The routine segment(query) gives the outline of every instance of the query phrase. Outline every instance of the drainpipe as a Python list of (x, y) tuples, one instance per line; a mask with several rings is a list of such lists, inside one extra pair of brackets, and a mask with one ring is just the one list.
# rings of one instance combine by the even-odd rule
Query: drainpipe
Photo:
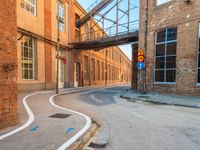
[(145, 63), (144, 61), (145, 65), (144, 73), (143, 88), (143, 92), (145, 95), (147, 91), (146, 84), (146, 66), (147, 68), (146, 64), (147, 60), (146, 61), (147, 57), (147, 42), (148, 28), (148, 0), (146, 0), (145, 7), (145, 30), (144, 34), (145, 32), (144, 41), (144, 47), (145, 59)]
[(71, 0), (69, 0), (68, 11), (68, 48), (69, 46), (68, 51), (68, 88), (70, 88), (70, 78), (71, 76), (70, 75), (71, 71), (70, 68), (71, 70), (70, 65), (71, 65), (70, 60), (70, 47), (69, 43), (71, 42), (70, 37), (70, 6)]

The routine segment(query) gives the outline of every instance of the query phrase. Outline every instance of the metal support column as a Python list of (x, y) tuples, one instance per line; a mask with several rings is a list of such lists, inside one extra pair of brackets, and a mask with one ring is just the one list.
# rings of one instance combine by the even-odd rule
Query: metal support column
[(118, 21), (119, 17), (119, 0), (117, 0), (116, 11), (116, 35), (118, 35), (118, 27), (119, 19)]

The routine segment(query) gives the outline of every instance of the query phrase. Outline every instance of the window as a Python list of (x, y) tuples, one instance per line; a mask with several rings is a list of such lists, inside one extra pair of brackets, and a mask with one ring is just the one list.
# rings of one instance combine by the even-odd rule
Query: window
[(91, 28), (90, 31), (90, 37), (91, 39), (95, 39), (95, 32), (93, 28)]
[(64, 49), (60, 47), (59, 52), (59, 56), (64, 57), (65, 55), (65, 49)]
[(200, 23), (199, 25), (199, 42), (198, 55), (198, 68), (197, 71), (198, 69), (197, 78), (197, 83), (200, 84)]
[(88, 56), (84, 56), (84, 80), (87, 81), (88, 81)]
[(100, 80), (100, 63), (101, 62), (97, 61), (97, 79)]
[(160, 5), (168, 2), (172, 0), (157, 0), (157, 5)]
[(75, 30), (75, 37), (77, 42), (79, 42), (81, 39), (81, 32), (80, 28), (78, 28), (77, 29), (76, 24), (80, 19), (80, 16), (77, 14), (75, 14), (75, 27), (76, 27)]
[(57, 22), (59, 18), (59, 30), (63, 32), (64, 32), (65, 28), (64, 22), (65, 18), (65, 10), (64, 5), (61, 1), (57, 1), (56, 6), (56, 15), (58, 19), (57, 18), (56, 24), (56, 28), (57, 26)]
[(36, 15), (36, 0), (21, 0), (21, 4), (20, 2), (21, 8), (22, 8), (26, 10), (34, 15)]
[(24, 37), (22, 42), (21, 43), (21, 52), (22, 68), (22, 79), (29, 80), (33, 80), (35, 78), (34, 75), (34, 62), (35, 64), (34, 60), (35, 60), (34, 56), (35, 52), (34, 45), (34, 41), (33, 39), (28, 37)]
[(85, 40), (88, 40), (89, 38), (89, 27), (87, 22), (84, 26), (85, 38)]
[(91, 80), (94, 81), (95, 79), (95, 60), (93, 58), (91, 61)]
[(155, 82), (166, 82), (171, 83), (175, 82), (176, 76), (176, 54), (177, 36), (177, 29), (175, 28), (170, 28), (168, 29), (167, 29), (157, 32), (156, 37), (156, 51), (155, 70)]
[(104, 68), (104, 62), (102, 62), (102, 80), (104, 80), (105, 71)]

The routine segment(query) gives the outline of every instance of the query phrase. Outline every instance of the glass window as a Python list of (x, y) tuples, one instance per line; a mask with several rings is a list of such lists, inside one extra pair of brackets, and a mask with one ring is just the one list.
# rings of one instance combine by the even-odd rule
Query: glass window
[(28, 37), (24, 37), (22, 40), (21, 45), (21, 52), (22, 68), (22, 79), (29, 80), (33, 80), (35, 78), (34, 75), (35, 70), (34, 69), (34, 62), (35, 64), (34, 59), (35, 61), (34, 56), (34, 51), (35, 53), (34, 45), (34, 41), (33, 39)]
[(84, 56), (84, 80), (87, 81), (88, 81), (88, 56)]
[(199, 43), (198, 56), (198, 68), (197, 71), (198, 69), (197, 73), (198, 71), (197, 76), (197, 83), (200, 83), (200, 23), (199, 25)]
[(105, 71), (104, 68), (104, 62), (102, 62), (102, 80), (104, 80)]
[(36, 15), (36, 0), (21, 0), (20, 6), (22, 6), (20, 7), (28, 11), (29, 12), (30, 12), (34, 15)]
[(160, 5), (168, 2), (172, 0), (157, 0), (157, 5)]
[(93, 58), (91, 61), (91, 80), (94, 81), (95, 79), (95, 60)]
[(167, 29), (157, 32), (156, 46), (156, 52), (155, 69), (155, 82), (175, 82), (176, 78), (176, 49), (177, 29), (175, 28), (171, 28)]
[(101, 62), (97, 61), (97, 79), (100, 80), (100, 63)]
[(64, 19), (65, 21), (65, 12), (64, 3), (60, 2), (62, 1), (57, 1), (56, 6), (56, 14), (57, 18), (58, 18), (56, 22), (56, 28), (58, 26), (57, 23), (57, 22), (59, 18), (59, 30), (63, 32), (65, 29), (64, 21), (65, 23)]
[(85, 40), (89, 40), (89, 27), (87, 22), (84, 26), (85, 38)]

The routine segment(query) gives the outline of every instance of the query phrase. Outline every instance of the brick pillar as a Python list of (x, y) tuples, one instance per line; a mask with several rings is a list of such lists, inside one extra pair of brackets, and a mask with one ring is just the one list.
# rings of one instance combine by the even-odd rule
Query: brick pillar
[[(67, 80), (68, 87), (74, 87), (74, 69), (75, 55), (74, 50), (73, 48), (69, 48), (68, 53), (67, 67), (68, 73), (66, 77), (67, 77), (68, 81)], [(69, 14), (70, 12), (70, 17), (69, 17), (70, 19), (69, 24), (70, 28), (69, 31), (70, 32), (69, 43), (73, 43), (75, 39), (74, 36), (75, 38), (75, 9), (74, 2), (73, 0), (69, 0), (70, 9)]]
[(17, 104), (17, 51), (17, 47), (16, 43), (17, 35), (16, 11), (16, 0), (3, 1), (1, 0), (0, 3), (0, 23), (1, 21), (0, 28), (0, 80), (0, 129), (2, 129), (15, 124), (18, 123)]
[(137, 90), (138, 86), (138, 77), (137, 62), (137, 58), (138, 48), (138, 44), (134, 44), (136, 45), (132, 45), (132, 72), (131, 77), (132, 75), (131, 79), (132, 77), (131, 82), (131, 87), (133, 90)]
[[(44, 46), (45, 50), (45, 88), (48, 89), (53, 88), (51, 87), (52, 81), (52, 47), (49, 43), (45, 42)], [(51, 7), (52, 9), (52, 4), (51, 0), (44, 0), (44, 36), (49, 39), (53, 38), (52, 37), (52, 33), (51, 28), (52, 30), (52, 22), (51, 24), (52, 17), (51, 19), (52, 14)]]

